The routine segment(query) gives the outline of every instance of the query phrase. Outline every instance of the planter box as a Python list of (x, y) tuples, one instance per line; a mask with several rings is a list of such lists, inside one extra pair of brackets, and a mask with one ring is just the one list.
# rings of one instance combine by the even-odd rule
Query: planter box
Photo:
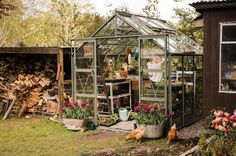
[(163, 134), (164, 124), (160, 125), (150, 125), (140, 124), (139, 127), (143, 127), (144, 129), (144, 138), (159, 138), (163, 136)]
[(84, 119), (73, 119), (63, 118), (63, 120), (62, 120), (67, 129), (72, 130), (77, 130), (84, 131), (88, 128), (87, 127), (88, 120)]

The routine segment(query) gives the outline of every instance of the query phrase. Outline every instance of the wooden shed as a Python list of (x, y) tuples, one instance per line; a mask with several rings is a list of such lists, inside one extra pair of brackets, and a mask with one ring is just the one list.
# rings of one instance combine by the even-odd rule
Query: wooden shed
[(236, 1), (232, 0), (218, 0), (201, 2), (191, 4), (198, 12), (202, 14), (204, 30), (204, 50), (203, 69), (204, 67), (203, 76), (203, 114), (204, 116), (208, 115), (210, 110), (217, 108), (224, 108), (229, 111), (232, 111), (236, 106), (236, 55), (235, 51), (236, 47)]
[[(13, 106), (18, 108), (12, 110), (13, 113), (18, 113), (17, 110), (19, 111), (19, 117), (26, 111), (34, 113), (36, 112), (57, 113), (59, 106), (64, 103), (64, 79), (69, 80), (71, 79), (70, 64), (70, 55), (71, 47), (0, 47), (0, 93), (1, 97), (0, 100), (0, 104), (4, 103), (4, 98), (9, 99), (9, 94), (5, 94), (2, 90), (8, 91), (13, 91), (16, 95), (14, 93), (13, 99), (16, 98), (16, 103), (18, 103)], [(57, 103), (57, 108), (48, 108), (49, 105), (46, 104), (45, 109), (39, 109), (38, 105), (42, 106), (42, 102), (41, 99), (48, 100), (52, 100), (52, 92)], [(46, 89), (51, 95), (47, 96), (43, 93)], [(0, 114), (5, 112), (1, 109), (0, 110)], [(50, 91), (53, 88), (57, 89), (54, 91)]]

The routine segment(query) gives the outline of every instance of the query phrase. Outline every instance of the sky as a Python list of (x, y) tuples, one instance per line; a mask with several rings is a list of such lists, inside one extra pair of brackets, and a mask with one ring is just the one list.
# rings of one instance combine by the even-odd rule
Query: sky
[[(95, 9), (96, 11), (103, 16), (106, 16), (108, 13), (109, 9), (108, 5), (111, 4), (112, 4), (112, 9), (116, 8), (123, 5), (127, 5), (128, 7), (131, 11), (131, 13), (137, 14), (141, 14), (142, 12), (142, 8), (147, 4), (147, 0), (90, 0), (93, 5), (94, 3)], [(172, 21), (175, 20), (173, 16), (174, 15), (173, 8), (178, 7), (178, 8), (189, 7), (189, 8), (192, 7), (187, 4), (189, 4), (197, 1), (199, 0), (185, 0), (182, 2), (174, 2), (174, 0), (159, 0), (158, 9), (160, 13), (160, 18), (166, 20)]]

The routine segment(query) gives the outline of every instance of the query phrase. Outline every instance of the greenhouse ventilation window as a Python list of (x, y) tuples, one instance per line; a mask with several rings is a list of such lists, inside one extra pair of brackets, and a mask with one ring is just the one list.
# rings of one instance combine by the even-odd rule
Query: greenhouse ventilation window
[(219, 87), (219, 91), (225, 93), (236, 93), (236, 23), (221, 23), (220, 26), (220, 70)]

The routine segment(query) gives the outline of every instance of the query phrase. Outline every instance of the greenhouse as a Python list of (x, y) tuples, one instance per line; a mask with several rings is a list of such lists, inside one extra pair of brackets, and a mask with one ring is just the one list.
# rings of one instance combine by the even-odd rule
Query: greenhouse
[(182, 33), (176, 30), (169, 24), (166, 21), (123, 12), (117, 12), (89, 38), (83, 39), (72, 39), (71, 63), (72, 73), (72, 97), (74, 101), (81, 100), (85, 100), (90, 103), (93, 103), (94, 109), (94, 121), (97, 123), (99, 116), (117, 113), (119, 109), (128, 107), (132, 110), (139, 102), (148, 104), (155, 103), (162, 104), (165, 108), (166, 113), (174, 110), (175, 114), (172, 122), (177, 124), (178, 129), (200, 119), (202, 112), (202, 62), (203, 50), (200, 45)]

